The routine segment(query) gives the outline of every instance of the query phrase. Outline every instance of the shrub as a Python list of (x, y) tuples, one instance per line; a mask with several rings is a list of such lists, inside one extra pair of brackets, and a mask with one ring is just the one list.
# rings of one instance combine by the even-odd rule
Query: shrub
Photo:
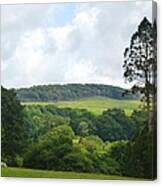
[(24, 159), (18, 155), (16, 155), (15, 160), (15, 162), (16, 166), (21, 167), (23, 166)]

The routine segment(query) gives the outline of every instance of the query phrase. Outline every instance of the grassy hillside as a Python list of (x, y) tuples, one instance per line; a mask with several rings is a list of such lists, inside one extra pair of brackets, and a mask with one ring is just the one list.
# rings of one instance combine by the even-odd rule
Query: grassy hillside
[(38, 170), (31, 169), (17, 168), (16, 168), (2, 168), (1, 175), (4, 177), (21, 177), (30, 178), (56, 178), (73, 179), (90, 179), (107, 180), (133, 180), (137, 178), (124, 177), (120, 176), (105, 175), (103, 174), (85, 173), (67, 172), (58, 171), (54, 171)]
[(72, 108), (87, 109), (87, 110), (96, 114), (100, 114), (105, 110), (113, 108), (117, 108), (124, 109), (126, 113), (126, 114), (130, 115), (131, 114), (133, 110), (138, 109), (140, 104), (139, 100), (121, 100), (113, 99), (102, 97), (97, 97), (98, 96), (94, 97), (84, 98), (80, 99), (71, 101), (61, 101), (54, 103), (56, 102), (30, 102), (22, 103), (26, 105), (35, 104), (42, 105), (53, 104), (61, 108), (63, 108), (67, 107)]

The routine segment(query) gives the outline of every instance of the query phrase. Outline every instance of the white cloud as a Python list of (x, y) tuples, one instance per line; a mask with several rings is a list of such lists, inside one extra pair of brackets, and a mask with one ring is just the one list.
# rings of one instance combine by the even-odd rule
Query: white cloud
[(96, 71), (96, 67), (94, 67), (93, 62), (89, 61), (85, 61), (81, 60), (77, 63), (73, 63), (75, 64), (69, 66), (66, 68), (65, 77), (65, 82), (77, 83), (80, 82), (85, 83), (90, 82), (88, 83), (93, 82), (94, 82), (94, 79), (91, 78), (93, 78)]
[[(121, 86), (125, 86), (122, 76), (123, 50), (129, 44), (129, 40), (131, 36), (144, 16), (151, 18), (151, 1), (140, 4), (134, 2), (112, 3), (96, 3), (76, 4), (76, 9), (75, 14), (71, 20), (60, 26), (52, 26), (47, 24), (49, 19), (49, 10), (53, 5), (31, 5), (27, 7), (26, 5), (8, 6), (2, 7), (2, 41), (4, 47), (2, 51), (3, 58), (2, 69), (2, 83), (8, 87), (15, 87), (30, 86), (34, 84), (63, 83), (95, 83), (112, 84)], [(38, 15), (34, 16), (36, 12)]]

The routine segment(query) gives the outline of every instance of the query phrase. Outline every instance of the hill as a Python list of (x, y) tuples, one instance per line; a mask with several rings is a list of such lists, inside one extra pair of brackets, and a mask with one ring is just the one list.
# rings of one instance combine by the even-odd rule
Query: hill
[(20, 100), (25, 102), (32, 101), (41, 101), (46, 102), (55, 101), (60, 101), (73, 100), (81, 98), (96, 96), (100, 96), (110, 98), (122, 100), (123, 99), (134, 99), (138, 97), (130, 93), (124, 96), (123, 95), (123, 94), (126, 90), (122, 88), (108, 85), (96, 84), (66, 84), (64, 85), (44, 85), (34, 86), (29, 88), (25, 88), (17, 89), (16, 91), (18, 96)]

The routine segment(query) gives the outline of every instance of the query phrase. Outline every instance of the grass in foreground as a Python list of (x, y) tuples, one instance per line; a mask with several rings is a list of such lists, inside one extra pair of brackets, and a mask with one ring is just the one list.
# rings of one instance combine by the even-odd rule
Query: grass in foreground
[(139, 109), (140, 101), (138, 100), (121, 100), (113, 99), (102, 97), (90, 97), (88, 98), (84, 98), (76, 100), (68, 101), (60, 101), (55, 103), (53, 102), (30, 102), (24, 103), (22, 104), (28, 105), (32, 104), (37, 105), (45, 105), (52, 104), (61, 108), (67, 108), (65, 107), (73, 108), (86, 109), (91, 112), (98, 115), (99, 114), (100, 114), (105, 110), (115, 108), (124, 109), (127, 115), (131, 115), (131, 114), (135, 109)]
[(75, 179), (88, 179), (105, 180), (141, 180), (141, 179), (126, 177), (118, 176), (106, 175), (102, 174), (88, 173), (84, 173), (68, 172), (56, 171), (38, 170), (31, 169), (17, 168), (2, 168), (1, 171), (1, 176), (4, 177), (15, 177), (32, 178), (52, 178)]

